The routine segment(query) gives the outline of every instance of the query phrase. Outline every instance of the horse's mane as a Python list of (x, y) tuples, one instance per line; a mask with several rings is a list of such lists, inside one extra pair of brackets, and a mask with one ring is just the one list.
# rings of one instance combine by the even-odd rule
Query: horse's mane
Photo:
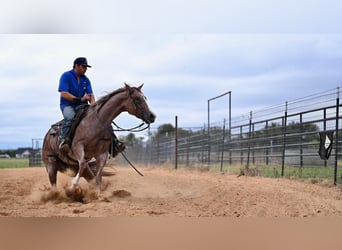
[(98, 108), (98, 110), (100, 110), (106, 102), (110, 99), (115, 95), (119, 93), (123, 92), (127, 89), (125, 87), (121, 87), (123, 88), (120, 88), (102, 97), (95, 103)]

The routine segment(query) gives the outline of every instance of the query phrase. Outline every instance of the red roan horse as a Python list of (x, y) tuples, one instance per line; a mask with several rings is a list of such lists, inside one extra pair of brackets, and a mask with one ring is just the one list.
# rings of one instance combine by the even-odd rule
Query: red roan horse
[[(52, 187), (56, 186), (58, 171), (62, 172), (67, 169), (71, 169), (75, 172), (76, 176), (72, 179), (71, 188), (75, 188), (78, 184), (80, 177), (83, 177), (89, 181), (95, 177), (98, 193), (101, 189), (102, 172), (108, 157), (108, 150), (112, 141), (112, 137), (111, 124), (113, 119), (123, 112), (127, 112), (149, 124), (154, 122), (156, 117), (154, 113), (150, 110), (146, 102), (146, 98), (141, 91), (143, 85), (136, 87), (131, 87), (125, 83), (124, 87), (106, 95), (100, 99), (93, 105), (89, 107), (86, 114), (77, 127), (75, 131), (71, 146), (71, 150), (66, 154), (59, 152), (57, 142), (60, 131), (59, 127), (50, 129), (45, 136), (43, 146), (43, 159)], [(96, 167), (94, 171), (89, 167), (88, 163), (92, 158), (96, 158)]]

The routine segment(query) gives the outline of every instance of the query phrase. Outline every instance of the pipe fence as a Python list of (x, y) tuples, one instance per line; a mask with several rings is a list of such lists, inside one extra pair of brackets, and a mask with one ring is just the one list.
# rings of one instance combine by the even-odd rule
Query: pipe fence
[[(232, 118), (230, 122), (224, 121), (212, 123), (196, 128), (180, 128), (176, 125), (174, 130), (162, 134), (156, 129), (151, 132), (147, 142), (136, 147), (127, 147), (128, 155), (138, 162), (160, 165), (166, 163), (185, 166), (202, 167), (243, 174), (252, 173), (270, 176), (290, 176), (316, 179), (321, 178), (332, 178), (335, 184), (342, 181), (341, 170), (339, 159), (341, 155), (341, 144), (339, 136), (341, 128), (340, 94), (339, 87), (337, 88), (280, 104), (260, 110), (252, 111), (247, 115)], [(320, 132), (333, 132), (332, 149), (329, 159), (322, 159), (318, 153), (321, 145)]]

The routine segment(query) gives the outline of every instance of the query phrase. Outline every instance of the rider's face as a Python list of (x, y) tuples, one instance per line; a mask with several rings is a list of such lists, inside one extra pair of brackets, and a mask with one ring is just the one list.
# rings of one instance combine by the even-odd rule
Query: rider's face
[(87, 67), (83, 65), (77, 65), (76, 63), (75, 67), (77, 74), (81, 76), (84, 75), (85, 75), (86, 71), (87, 71)]

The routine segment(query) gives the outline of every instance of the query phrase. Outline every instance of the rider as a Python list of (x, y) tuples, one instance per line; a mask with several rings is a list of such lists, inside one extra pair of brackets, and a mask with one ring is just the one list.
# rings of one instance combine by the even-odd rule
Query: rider
[(62, 74), (61, 78), (60, 78), (58, 91), (60, 92), (60, 108), (62, 112), (64, 118), (64, 122), (61, 129), (61, 133), (58, 144), (59, 145), (59, 149), (65, 152), (69, 151), (70, 144), (70, 140), (67, 136), (71, 127), (73, 118), (75, 117), (77, 107), (88, 103), (93, 104), (95, 103), (95, 98), (92, 89), (91, 83), (89, 79), (85, 74), (88, 68), (92, 67), (88, 63), (86, 57), (79, 57), (74, 60), (73, 69)]

